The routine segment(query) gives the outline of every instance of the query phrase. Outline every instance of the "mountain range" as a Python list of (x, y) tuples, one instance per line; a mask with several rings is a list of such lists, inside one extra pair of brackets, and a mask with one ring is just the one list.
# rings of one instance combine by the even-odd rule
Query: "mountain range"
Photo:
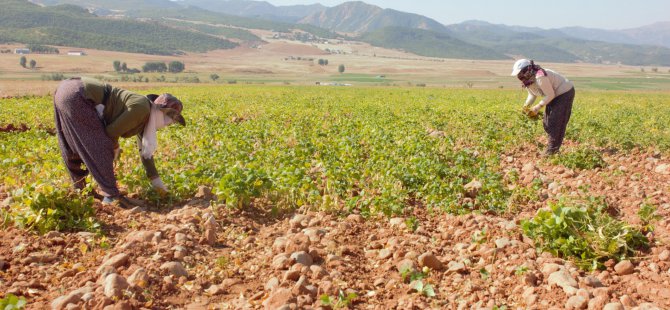
[[(275, 6), (265, 1), (235, 0), (178, 0), (174, 3), (181, 3), (200, 7), (212, 11), (248, 17), (258, 17), (313, 25), (334, 31), (363, 33), (386, 27), (396, 27), (413, 28), (443, 32), (447, 29), (457, 28), (461, 25), (469, 26), (478, 21), (468, 21), (461, 24), (443, 25), (435, 20), (421, 15), (382, 8), (359, 1), (346, 2), (334, 7), (326, 7), (320, 4), (288, 6)], [(670, 47), (670, 21), (660, 22), (637, 28), (617, 30), (608, 30), (579, 27), (569, 27), (547, 30), (539, 28), (497, 25), (493, 26), (509, 29), (518, 32), (526, 32), (538, 34), (545, 36), (560, 36), (578, 39), (637, 45), (654, 45)], [(480, 23), (493, 25), (485, 22)]]
[[(98, 15), (109, 15), (125, 17), (129, 20), (150, 18), (154, 22), (164, 22), (168, 18), (233, 27), (239, 32), (245, 29), (263, 29), (284, 32), (289, 32), (296, 29), (326, 38), (338, 37), (363, 41), (381, 47), (400, 49), (420, 55), (436, 57), (483, 59), (508, 59), (521, 56), (543, 61), (564, 62), (593, 62), (622, 63), (632, 65), (670, 65), (670, 22), (661, 22), (633, 29), (609, 30), (575, 27), (550, 29), (492, 24), (484, 21), (470, 21), (449, 25), (444, 25), (426, 16), (389, 9), (385, 9), (359, 1), (348, 2), (332, 7), (327, 7), (319, 4), (286, 6), (276, 6), (264, 1), (236, 0), (119, 0), (115, 1), (95, 0), (32, 0), (42, 5), (72, 4), (81, 6)], [(192, 27), (192, 31), (203, 33), (203, 26)], [(204, 34), (216, 35), (210, 31)], [(220, 39), (235, 39), (226, 37)]]

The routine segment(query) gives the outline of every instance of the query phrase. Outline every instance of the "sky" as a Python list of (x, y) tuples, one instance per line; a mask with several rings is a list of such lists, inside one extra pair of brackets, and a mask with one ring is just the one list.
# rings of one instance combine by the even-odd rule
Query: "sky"
[[(544, 29), (577, 26), (592, 28), (618, 30), (639, 27), (662, 21), (670, 21), (670, 0), (534, 0), (384, 0), (364, 0), (364, 2), (387, 8), (424, 15), (444, 24), (452, 24), (470, 20), (480, 20), (496, 24), (516, 25), (520, 26), (539, 27)], [(327, 6), (335, 6), (347, 1), (338, 0), (265, 0), (275, 5), (287, 5), (320, 3)]]

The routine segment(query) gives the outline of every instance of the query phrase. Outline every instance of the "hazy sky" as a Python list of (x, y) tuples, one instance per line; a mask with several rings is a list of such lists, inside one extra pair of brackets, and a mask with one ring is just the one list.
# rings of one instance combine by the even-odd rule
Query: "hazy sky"
[[(386, 0), (365, 0), (364, 2), (386, 8), (415, 13), (430, 17), (444, 24), (451, 24), (474, 19), (499, 24), (527, 26), (545, 28), (556, 28), (572, 26), (607, 29), (622, 29), (638, 27), (661, 21), (670, 21), (670, 0), (534, 0)], [(311, 4), (317, 2), (327, 6), (334, 6), (347, 1), (339, 0), (266, 0), (275, 5)]]

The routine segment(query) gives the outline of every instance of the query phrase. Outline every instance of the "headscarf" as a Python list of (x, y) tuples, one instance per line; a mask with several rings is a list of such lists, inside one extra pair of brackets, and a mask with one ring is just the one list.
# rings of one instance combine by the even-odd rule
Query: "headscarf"
[(140, 148), (142, 158), (148, 159), (152, 157), (157, 147), (157, 130), (165, 127), (175, 122), (179, 123), (183, 126), (185, 126), (185, 121), (181, 113), (183, 106), (181, 102), (175, 97), (167, 93), (159, 96), (155, 95), (150, 95), (146, 96), (151, 100), (151, 109), (149, 118), (143, 132)]
[(546, 71), (538, 65), (534, 64), (534, 60), (530, 60), (530, 64), (523, 69), (521, 71), (518, 76), (519, 79), (522, 83), (522, 87), (524, 88), (528, 87), (536, 82), (537, 77), (546, 76)]

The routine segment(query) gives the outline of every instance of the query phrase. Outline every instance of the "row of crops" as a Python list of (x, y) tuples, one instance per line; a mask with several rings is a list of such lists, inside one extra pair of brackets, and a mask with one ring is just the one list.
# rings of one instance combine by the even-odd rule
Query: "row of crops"
[[(507, 212), (513, 194), (500, 168), (501, 153), (523, 144), (533, 144), (543, 133), (541, 123), (522, 116), (518, 110), (526, 92), (503, 90), (472, 90), (239, 86), (231, 87), (212, 87), (204, 86), (155, 90), (172, 92), (185, 103), (186, 128), (170, 128), (159, 133), (158, 168), (163, 179), (171, 189), (170, 197), (162, 199), (149, 190), (133, 138), (121, 142), (124, 152), (117, 168), (118, 183), (142, 198), (161, 204), (167, 204), (193, 196), (200, 185), (210, 186), (223, 205), (239, 207), (251, 204), (275, 209), (293, 208), (306, 205), (321, 209), (358, 210), (365, 215), (402, 213), (403, 209), (413, 206), (444, 209), (458, 213), (475, 209), (495, 213)], [(38, 204), (40, 194), (45, 204), (67, 199), (69, 183), (53, 133), (53, 110), (50, 97), (4, 99), (0, 101), (0, 126), (25, 124), (30, 130), (0, 133), (0, 181), (15, 203), (22, 206), (15, 214), (26, 214), (28, 206)], [(567, 138), (581, 142), (588, 148), (595, 146), (622, 149), (653, 147), (666, 152), (670, 149), (670, 105), (668, 94), (586, 93), (578, 91)], [(476, 200), (466, 199), (464, 185), (476, 179), (483, 185)]]

